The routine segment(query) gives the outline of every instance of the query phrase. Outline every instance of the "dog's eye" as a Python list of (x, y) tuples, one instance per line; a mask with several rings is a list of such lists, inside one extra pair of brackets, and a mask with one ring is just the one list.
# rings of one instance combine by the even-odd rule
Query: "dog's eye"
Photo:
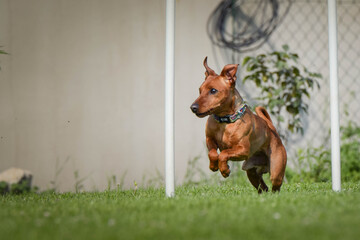
[(218, 92), (218, 90), (213, 88), (210, 90), (210, 94), (214, 94)]

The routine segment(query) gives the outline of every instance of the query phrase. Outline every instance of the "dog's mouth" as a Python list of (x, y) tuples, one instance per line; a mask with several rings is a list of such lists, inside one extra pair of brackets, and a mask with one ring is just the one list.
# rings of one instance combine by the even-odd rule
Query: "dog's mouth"
[(203, 113), (196, 113), (196, 116), (200, 118), (202, 118), (206, 116), (210, 115), (213, 109), (210, 109), (210, 110)]

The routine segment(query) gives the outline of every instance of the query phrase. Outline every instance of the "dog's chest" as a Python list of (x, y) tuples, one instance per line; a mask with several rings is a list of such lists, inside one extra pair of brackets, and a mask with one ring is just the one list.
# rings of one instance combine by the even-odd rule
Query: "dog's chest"
[(218, 147), (221, 150), (228, 149), (232, 147), (235, 144), (239, 142), (241, 137), (240, 136), (239, 132), (234, 128), (228, 127), (224, 127), (226, 126), (224, 123), (224, 126), (221, 125), (214, 131), (215, 135), (214, 137)]

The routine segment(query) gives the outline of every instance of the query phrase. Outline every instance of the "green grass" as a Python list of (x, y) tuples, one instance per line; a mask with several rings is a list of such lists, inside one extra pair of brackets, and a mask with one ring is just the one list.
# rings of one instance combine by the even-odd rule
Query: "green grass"
[(298, 184), (285, 184), (280, 194), (265, 193), (259, 196), (248, 182), (236, 183), (228, 181), (218, 185), (183, 186), (176, 188), (176, 197), (171, 199), (164, 198), (164, 189), (155, 189), (151, 188), (125, 191), (112, 191), (88, 193), (68, 193), (60, 194), (54, 193), (11, 195), (0, 196), (0, 239), (161, 239), (303, 239), (307, 240), (314, 239), (358, 239), (360, 235), (360, 183), (343, 183), (343, 191), (339, 193), (332, 192), (330, 183)]

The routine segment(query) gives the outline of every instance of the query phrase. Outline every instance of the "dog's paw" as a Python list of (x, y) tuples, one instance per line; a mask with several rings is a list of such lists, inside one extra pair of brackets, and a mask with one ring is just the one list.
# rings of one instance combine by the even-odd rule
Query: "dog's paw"
[(217, 167), (210, 167), (210, 170), (214, 172), (218, 171), (220, 169)]
[(224, 170), (221, 171), (222, 176), (225, 178), (227, 178), (230, 174), (231, 170), (230, 172), (229, 165), (228, 168)]
[(218, 165), (218, 161), (214, 162), (216, 161), (211, 161), (209, 166), (210, 170), (212, 170), (214, 172), (218, 171), (219, 167)]

